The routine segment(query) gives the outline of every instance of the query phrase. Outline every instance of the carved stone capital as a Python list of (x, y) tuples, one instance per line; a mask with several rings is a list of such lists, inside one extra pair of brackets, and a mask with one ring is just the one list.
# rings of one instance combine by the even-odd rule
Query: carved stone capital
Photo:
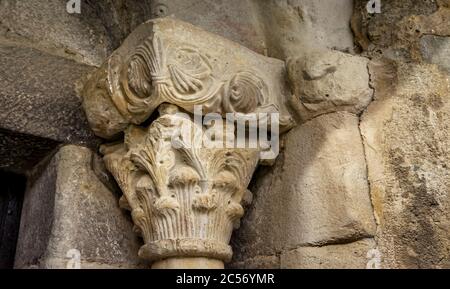
[[(193, 142), (204, 137), (203, 129), (195, 124), (192, 119), (177, 115), (175, 106), (163, 104), (160, 108), (160, 116), (147, 128), (131, 126), (126, 130), (124, 143), (103, 146), (102, 151), (107, 167), (115, 177), (125, 196), (121, 200), (122, 207), (129, 209), (137, 230), (145, 242), (139, 253), (142, 257), (152, 260), (160, 260), (172, 257), (206, 257), (225, 261), (229, 261), (232, 255), (232, 250), (228, 244), (234, 224), (236, 226), (244, 212), (241, 202), (247, 193), (247, 187), (259, 159), (259, 149), (208, 149), (196, 146)], [(181, 137), (175, 140), (171, 138), (173, 132), (189, 126), (193, 129), (189, 140)]]
[(260, 55), (238, 44), (219, 36), (205, 31), (190, 24), (170, 18), (163, 18), (144, 23), (136, 29), (94, 74), (84, 88), (84, 106), (91, 126), (96, 134), (105, 138), (110, 138), (121, 132), (130, 124), (139, 124), (146, 120), (162, 102), (171, 103), (193, 113), (195, 105), (202, 105), (204, 113), (218, 113), (222, 115), (237, 112), (245, 114), (263, 112), (280, 114), (281, 132), (293, 126), (293, 121), (285, 104), (290, 93), (285, 84), (285, 65), (282, 61)]
[[(193, 120), (194, 106), (202, 106), (202, 114), (213, 113), (221, 119), (231, 112), (236, 118), (248, 116), (251, 112), (259, 116), (257, 126), (266, 125), (274, 113), (278, 114), (281, 132), (294, 124), (285, 103), (290, 90), (286, 89), (284, 63), (255, 53), (248, 49), (221, 37), (204, 31), (189, 24), (168, 18), (143, 23), (126, 40), (90, 78), (85, 85), (83, 92), (83, 104), (90, 123), (96, 134), (105, 138), (112, 138), (123, 132), (124, 140), (101, 147), (107, 168), (114, 176), (124, 194), (120, 202), (122, 207), (130, 210), (137, 232), (143, 237), (144, 243), (139, 252), (140, 256), (160, 263), (156, 267), (169, 267), (180, 262), (190, 263), (191, 258), (214, 261), (210, 266), (217, 267), (216, 261), (230, 261), (232, 253), (229, 243), (233, 227), (237, 226), (244, 211), (241, 203), (252, 196), (247, 188), (253, 173), (260, 160), (261, 145), (251, 149), (234, 146), (204, 147), (204, 140), (210, 137), (202, 123)], [(226, 142), (230, 132), (221, 130), (219, 134), (224, 133)], [(151, 116), (157, 108), (159, 116)], [(273, 131), (273, 122), (268, 128)], [(154, 120), (149, 124), (149, 118)]]

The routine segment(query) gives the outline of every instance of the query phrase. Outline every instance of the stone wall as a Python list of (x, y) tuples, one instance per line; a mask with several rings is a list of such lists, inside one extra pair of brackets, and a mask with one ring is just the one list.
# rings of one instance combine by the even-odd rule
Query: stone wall
[[(256, 196), (241, 229), (236, 235), (236, 266), (269, 268), (325, 267), (440, 268), (448, 268), (450, 259), (448, 226), (449, 160), (448, 144), (449, 84), (448, 71), (449, 1), (382, 1), (382, 14), (368, 15), (365, 1), (355, 1), (351, 24), (356, 46), (344, 49), (330, 43), (322, 43), (318, 40), (306, 41), (316, 50), (323, 46), (362, 56), (368, 60), (367, 71), (352, 69), (352, 63), (358, 58), (346, 54), (350, 62), (344, 66), (341, 62), (326, 58), (329, 53), (314, 57), (309, 56), (308, 47), (295, 51), (299, 46), (278, 38), (285, 26), (271, 26), (276, 45), (273, 54), (294, 57), (290, 71), (294, 92), (302, 102), (299, 108), (301, 121), (305, 123), (292, 130), (286, 138), (286, 149), (274, 168), (262, 171), (255, 179), (253, 190)], [(334, 134), (323, 132), (339, 130), (343, 123), (332, 118), (327, 127), (324, 119), (334, 116), (333, 110), (344, 110), (354, 114), (355, 120), (353, 126), (358, 132), (353, 138), (340, 132), (344, 146), (332, 142)], [(341, 222), (353, 215), (358, 221), (371, 219), (372, 209), (367, 203), (369, 194), (376, 223), (359, 236), (356, 226), (333, 223), (336, 218)], [(363, 94), (355, 94), (361, 75), (361, 87), (365, 85), (373, 89), (373, 97), (357, 99)], [(291, 19), (297, 17), (288, 3), (283, 8), (287, 11), (276, 17)], [(303, 243), (301, 236), (308, 236), (308, 232), (323, 238)], [(348, 174), (349, 164), (341, 160), (349, 151), (353, 170)], [(294, 222), (299, 232), (292, 229), (281, 232), (276, 231)], [(366, 213), (365, 219), (351, 210), (354, 205)], [(360, 193), (358, 200), (344, 196), (353, 190)], [(331, 200), (325, 196), (329, 191), (343, 198)], [(306, 141), (299, 139), (307, 130), (311, 130)], [(324, 152), (326, 142), (331, 144), (329, 153)], [(297, 242), (292, 243), (292, 234), (299, 234)], [(323, 30), (323, 20), (314, 31)], [(310, 167), (318, 170), (316, 176), (312, 175)], [(338, 254), (348, 261), (342, 264)], [(300, 145), (292, 142), (292, 134)], [(348, 236), (349, 231), (353, 232), (353, 238)], [(323, 207), (325, 212), (317, 216)], [(322, 221), (335, 230), (330, 230)], [(323, 231), (332, 233), (324, 236)], [(308, 55), (303, 61), (302, 54)], [(307, 9), (305, 4), (300, 11)]]
[(360, 125), (365, 147), (371, 193), (375, 216), (378, 224), (377, 235), (378, 245), (383, 257), (383, 266), (391, 268), (448, 268), (450, 264), (449, 207), (450, 177), (448, 168), (450, 163), (449, 142), (450, 91), (449, 74), (450, 5), (450, 1), (385, 1), (382, 14), (371, 17), (365, 17), (362, 1), (357, 3), (352, 21), (356, 42), (359, 46), (363, 55), (372, 59), (369, 69), (371, 84), (375, 91), (374, 99), (362, 116)]
[(98, 175), (106, 174), (105, 170), (95, 163), (102, 161), (87, 148), (72, 145), (68, 145), (61, 148), (56, 154), (36, 168), (29, 176), (28, 186), (25, 196), (15, 262), (15, 268), (66, 268), (74, 252), (79, 252), (81, 268), (145, 268), (145, 263), (137, 258), (137, 253), (140, 243), (137, 236), (133, 231), (129, 216), (119, 208), (119, 199), (117, 194), (100, 181)]
[[(129, 216), (118, 207), (118, 191), (102, 166), (102, 160), (94, 154), (101, 140), (94, 135), (88, 125), (81, 104), (81, 100), (76, 92), (80, 82), (114, 50), (137, 25), (150, 18), (150, 5), (144, 1), (82, 1), (82, 14), (68, 14), (65, 0), (41, 1), (0, 1), (0, 118), (0, 169), (27, 176), (27, 183), (22, 212), (14, 221), (14, 230), (19, 230), (19, 239), (10, 240), (12, 248), (17, 247), (14, 267), (19, 268), (63, 268), (76, 266), (79, 256), (81, 268), (143, 268), (149, 266), (136, 255), (141, 242), (133, 231)], [(1, 205), (8, 201), (2, 197)]]
[(82, 268), (141, 268), (149, 265), (136, 257), (141, 240), (134, 234), (129, 215), (118, 207), (118, 189), (96, 154), (101, 139), (94, 136), (87, 123), (77, 91), (84, 79), (110, 55), (137, 25), (151, 18), (170, 16), (186, 21), (243, 45), (258, 53), (286, 61), (286, 80), (292, 89), (291, 111), (298, 124), (282, 138), (282, 151), (274, 165), (258, 168), (249, 188), (253, 193), (253, 199), (232, 238), (233, 260), (228, 266), (234, 268), (448, 268), (450, 264), (450, 173), (449, 99), (450, 47), (450, 1), (382, 0), (381, 14), (368, 14), (365, 0), (206, 0), (131, 0), (81, 1), (82, 14), (67, 14), (65, 0), (38, 1), (0, 0), (0, 169), (26, 175), (28, 182), (23, 206), (15, 266), (19, 268), (65, 268), (72, 257), (66, 254), (72, 249), (80, 250)]

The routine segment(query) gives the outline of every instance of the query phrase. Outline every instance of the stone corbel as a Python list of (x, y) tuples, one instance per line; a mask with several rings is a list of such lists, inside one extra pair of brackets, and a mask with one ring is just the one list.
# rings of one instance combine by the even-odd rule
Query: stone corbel
[[(237, 119), (253, 114), (258, 116), (258, 127), (263, 123), (273, 130), (274, 123), (270, 121), (271, 115), (277, 114), (279, 121), (279, 131), (284, 132), (292, 126), (293, 122), (285, 104), (289, 94), (285, 81), (284, 62), (260, 55), (240, 45), (186, 23), (170, 18), (164, 18), (141, 24), (87, 81), (83, 90), (83, 105), (92, 128), (97, 135), (117, 142), (102, 146), (101, 150), (108, 170), (112, 173), (123, 192), (120, 204), (131, 212), (136, 231), (143, 237), (144, 243), (139, 252), (140, 256), (154, 262), (152, 268), (173, 268), (188, 267), (223, 268), (223, 262), (231, 261), (232, 251), (229, 243), (233, 228), (237, 226), (244, 212), (242, 202), (249, 199), (250, 193), (247, 188), (253, 173), (261, 159), (261, 146), (249, 148), (233, 146), (205, 147), (192, 144), (207, 137), (206, 127), (192, 116), (198, 105), (202, 108), (201, 114), (213, 114), (223, 119), (230, 113)], [(190, 133), (183, 134), (187, 127)], [(117, 141), (123, 134), (123, 141)]]

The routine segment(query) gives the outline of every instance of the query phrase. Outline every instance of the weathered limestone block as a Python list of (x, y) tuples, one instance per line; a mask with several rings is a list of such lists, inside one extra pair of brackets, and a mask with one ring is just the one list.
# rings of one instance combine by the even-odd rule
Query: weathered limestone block
[(18, 244), (16, 253), (15, 268), (65, 268), (69, 266), (76, 266), (77, 257), (73, 249), (80, 251), (80, 268), (141, 268), (147, 266), (136, 257), (140, 242), (132, 231), (132, 224), (130, 218), (118, 207), (118, 197), (101, 182), (94, 173), (91, 167), (93, 153), (87, 148), (70, 145), (61, 148), (44, 167), (40, 167), (30, 179), (23, 206)]
[(90, 124), (94, 132), (101, 137), (108, 138), (114, 137), (130, 124), (140, 124), (149, 118), (158, 106), (164, 102), (176, 105), (193, 114), (195, 106), (202, 106), (203, 114), (216, 113), (224, 117), (228, 113), (279, 113), (280, 130), (284, 131), (292, 127), (293, 122), (286, 105), (289, 93), (285, 80), (285, 69), (282, 61), (260, 55), (236, 43), (187, 23), (171, 18), (163, 18), (147, 22), (139, 26), (93, 75), (83, 89), (83, 104)]
[(303, 55), (303, 53), (317, 49), (333, 49), (348, 52), (353, 51), (353, 36), (349, 24), (353, 10), (353, 0), (267, 0), (263, 1), (257, 0), (252, 0), (259, 13), (259, 20), (262, 24), (263, 30), (266, 40), (267, 54), (272, 57), (283, 59), (287, 59), (289, 57)]
[(6, 170), (23, 173), (30, 169), (44, 157), (54, 150), (59, 143), (72, 143), (88, 145), (94, 147), (98, 142), (88, 125), (85, 115), (81, 107), (81, 101), (75, 94), (75, 82), (90, 71), (91, 67), (77, 63), (73, 61), (47, 54), (31, 48), (16, 46), (9, 44), (0, 44), (0, 150), (1, 168)]
[(355, 36), (355, 41), (359, 46), (363, 54), (368, 56), (372, 59), (383, 58), (408, 62), (415, 61), (421, 62), (427, 59), (422, 54), (423, 46), (420, 42), (423, 37), (427, 38), (431, 36), (450, 36), (450, 8), (448, 0), (427, 1), (405, 0), (396, 0), (384, 1), (381, 6), (382, 13), (368, 14), (366, 8), (367, 0), (355, 0), (355, 5), (354, 14), (352, 17), (351, 26)]
[(103, 61), (135, 27), (150, 18), (150, 1), (144, 0), (131, 0), (115, 1), (111, 0), (97, 1), (80, 1), (80, 13), (69, 14), (66, 8), (68, 0), (50, 0), (46, 1), (32, 0), (23, 1), (13, 0), (5, 0), (0, 2), (0, 17), (2, 21), (0, 25), (0, 31), (5, 30), (4, 36), (15, 41), (27, 41), (37, 47), (50, 50), (54, 53), (65, 56), (90, 65), (100, 65)]
[(337, 111), (347, 111), (358, 115), (371, 101), (373, 92), (369, 85), (369, 75), (367, 67), (368, 60), (365, 58), (330, 50), (320, 50), (308, 53), (301, 57), (293, 58), (288, 61), (288, 75), (293, 86), (294, 92), (300, 103), (297, 108), (300, 116), (303, 121), (310, 119), (320, 114)]
[(424, 35), (421, 39), (421, 49), (423, 57), (426, 61), (426, 62), (438, 65), (440, 67), (450, 73), (450, 37), (446, 37), (433, 35)]
[(370, 201), (362, 142), (358, 127), (358, 117), (346, 112), (338, 112), (321, 116), (293, 129), (286, 135), (284, 151), (273, 168), (264, 168), (255, 174), (255, 183), (250, 188), (254, 195), (252, 204), (244, 218), (240, 229), (233, 242), (233, 247), (236, 251), (235, 261), (241, 261), (258, 255), (269, 256), (286, 249), (296, 248), (301, 245), (321, 245), (351, 241), (375, 235), (375, 225)]
[(372, 199), (378, 226), (378, 242), (383, 259), (383, 267), (394, 268), (450, 268), (450, 242), (449, 238), (450, 222), (450, 176), (449, 172), (450, 162), (450, 87), (448, 75), (433, 65), (421, 64), (407, 64), (384, 62), (370, 66), (375, 92), (375, 100), (368, 108), (362, 118), (361, 129), (364, 140)]
[(377, 263), (380, 259), (378, 254), (375, 250), (375, 241), (372, 239), (365, 239), (354, 243), (331, 245), (321, 247), (301, 247), (294, 250), (283, 252), (280, 257), (282, 269), (366, 269), (368, 264), (373, 266), (370, 268), (379, 268)]
[(211, 32), (229, 39), (249, 48), (258, 53), (264, 54), (266, 48), (264, 36), (255, 6), (251, 0), (205, 0), (201, 1), (195, 0), (152, 0), (151, 6), (152, 16), (156, 17), (173, 16), (178, 19), (185, 21)]
[(96, 139), (89, 127), (84, 113), (81, 107), (81, 101), (77, 96), (75, 90), (75, 84), (78, 79), (90, 72), (92, 68), (60, 57), (53, 56), (31, 48), (0, 44), (0, 128), (15, 132), (65, 143), (94, 144)]

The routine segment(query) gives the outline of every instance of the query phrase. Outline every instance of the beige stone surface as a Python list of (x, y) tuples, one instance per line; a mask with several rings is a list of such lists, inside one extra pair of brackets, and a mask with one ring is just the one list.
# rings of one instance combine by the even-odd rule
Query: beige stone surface
[(153, 17), (159, 17), (172, 16), (176, 18), (187, 22), (238, 43), (249, 48), (258, 53), (264, 54), (265, 48), (265, 39), (258, 16), (257, 12), (251, 0), (204, 0), (200, 1), (196, 0), (152, 0), (150, 5)]
[(353, 51), (353, 36), (349, 24), (353, 9), (353, 0), (252, 0), (258, 12), (259, 18), (265, 37), (267, 51), (267, 55), (282, 59), (293, 57), (301, 56), (306, 52), (313, 50), (325, 48), (348, 52)]
[(67, 12), (66, 6), (69, 1), (59, 0), (49, 0), (45, 1), (35, 0), (22, 1), (18, 0), (5, 0), (0, 2), (0, 39), (4, 37), (10, 40), (29, 46), (37, 48), (90, 65), (99, 66), (104, 60), (123, 40), (135, 27), (151, 17), (149, 0), (126, 0), (116, 1), (112, 0), (94, 1), (80, 1), (80, 13), (71, 14)]
[[(66, 146), (31, 172), (24, 207), (16, 263), (18, 268), (65, 268), (71, 262), (69, 249), (80, 249), (81, 268), (150, 268), (136, 257), (142, 243), (137, 236), (147, 229), (148, 219), (158, 220), (159, 230), (146, 235), (162, 237), (140, 251), (144, 255), (175, 257), (153, 264), (160, 268), (189, 267), (221, 267), (230, 256), (230, 234), (245, 210), (241, 228), (231, 238), (235, 254), (229, 268), (365, 268), (379, 253), (382, 268), (450, 268), (450, 172), (449, 36), (450, 32), (450, 0), (423, 1), (409, 0), (382, 1), (382, 14), (367, 14), (367, 0), (125, 0), (82, 1), (81, 14), (67, 14), (65, 0), (0, 0), (0, 62), (4, 73), (0, 73), (0, 127), (0, 168), (25, 172), (61, 143), (95, 144), (97, 140), (88, 128), (74, 89), (75, 80), (89, 73), (91, 66), (101, 67), (93, 76), (83, 103), (97, 136), (115, 139), (131, 125), (148, 127), (160, 103), (172, 103), (192, 113), (194, 104), (204, 104), (211, 111), (223, 114), (227, 112), (280, 111), (285, 117), (282, 131), (287, 131), (292, 125), (291, 113), (297, 112), (299, 126), (284, 136), (284, 150), (273, 167), (260, 167), (249, 184), (254, 194), (252, 205), (246, 187), (251, 177), (238, 181), (229, 174), (230, 167), (212, 175), (211, 187), (203, 187), (205, 193), (186, 201), (166, 193), (178, 192), (187, 179), (206, 184), (193, 171), (210, 166), (213, 160), (203, 155), (200, 163), (177, 156), (175, 163), (179, 174), (173, 172), (148, 180), (142, 173), (159, 167), (156, 159), (145, 159), (157, 150), (148, 150), (148, 143), (129, 136), (123, 147), (134, 147), (133, 152), (144, 159), (145, 169), (134, 164), (116, 170), (117, 179), (129, 199), (118, 197), (114, 191), (118, 189), (100, 161), (86, 147)], [(180, 237), (187, 231), (163, 222), (186, 214), (172, 213), (170, 206), (185, 208), (202, 211), (193, 215), (210, 216), (197, 224), (199, 238), (192, 240), (174, 237), (181, 229)], [(209, 223), (214, 212), (228, 206), (211, 192), (221, 184), (221, 191), (234, 192), (232, 206), (219, 226)], [(155, 196), (154, 188), (165, 198), (152, 208), (168, 213), (163, 217), (153, 212), (142, 215), (146, 196)], [(121, 179), (120, 171), (130, 169), (139, 176), (132, 180)], [(219, 244), (211, 242), (210, 228), (221, 228)], [(135, 229), (127, 212), (119, 209), (118, 205), (134, 211)], [(161, 150), (158, 161), (170, 160), (169, 150)], [(131, 33), (139, 24), (153, 17), (162, 19), (152, 20)], [(243, 169), (249, 160), (241, 160), (234, 166)], [(287, 100), (296, 105), (290, 114)], [(196, 258), (179, 259), (182, 254)], [(130, 34), (123, 46), (113, 53)]]
[(246, 114), (251, 113), (279, 113), (280, 130), (284, 131), (293, 126), (294, 122), (288, 110), (288, 105), (291, 95), (285, 79), (285, 62), (258, 54), (239, 44), (190, 24), (170, 17), (150, 21), (140, 25), (91, 77), (86, 83), (82, 92), (84, 108), (93, 131), (99, 136), (111, 139), (124, 130), (129, 123), (138, 125), (147, 120), (160, 104), (169, 103), (176, 105), (190, 113), (194, 113), (195, 106), (202, 106), (202, 114), (216, 113), (225, 118), (226, 113)]
[(76, 81), (91, 72), (93, 68), (61, 57), (57, 57), (47, 53), (31, 48), (9, 44), (4, 44), (0, 39), (0, 67), (2, 68), (0, 78), (0, 128), (27, 135), (31, 135), (63, 143), (72, 143), (95, 146), (96, 141), (94, 135), (90, 129), (81, 106), (81, 100), (75, 93)]
[[(243, 148), (205, 148), (200, 141), (205, 137), (202, 126), (194, 123), (192, 117), (179, 115), (177, 106), (165, 104), (159, 108), (159, 115), (148, 128), (130, 127), (125, 132), (125, 139), (123, 144), (104, 145), (101, 150), (108, 170), (114, 175), (124, 195), (121, 199), (122, 206), (130, 210), (137, 231), (143, 238), (145, 243), (138, 252), (141, 257), (156, 262), (155, 268), (192, 266), (176, 259), (185, 258), (202, 257), (217, 260), (222, 264), (231, 260), (232, 252), (229, 242), (233, 228), (237, 226), (244, 212), (241, 204), (248, 193), (247, 187), (260, 158), (259, 149)], [(191, 135), (173, 135), (178, 131), (184, 133), (183, 129), (193, 130)], [(198, 266), (217, 267), (218, 262), (210, 261), (210, 266), (199, 261)], [(164, 258), (169, 260), (161, 263)]]
[(406, 64), (386, 62), (371, 65), (371, 72), (376, 93), (375, 100), (368, 108), (362, 117), (361, 128), (366, 151), (370, 186), (377, 221), (379, 225), (377, 235), (385, 266), (391, 268), (450, 268), (449, 241), (450, 216), (449, 211), (450, 173), (450, 141), (449, 130), (450, 118), (449, 77), (435, 66), (423, 64)]
[[(182, 263), (178, 258), (211, 258), (211, 267), (215, 267), (213, 260), (227, 262), (231, 261), (232, 251), (229, 242), (233, 228), (237, 227), (244, 212), (242, 204), (249, 194), (247, 187), (265, 149), (261, 143), (253, 148), (233, 142), (235, 137), (248, 140), (247, 136), (239, 136), (239, 132), (245, 125), (227, 132), (223, 125), (216, 129), (218, 134), (228, 136), (211, 148), (205, 145), (208, 139), (207, 126), (200, 118), (204, 115), (218, 117), (221, 121), (231, 113), (238, 122), (247, 116), (254, 117), (256, 128), (263, 126), (277, 135), (293, 126), (294, 122), (287, 108), (290, 93), (284, 78), (284, 62), (258, 54), (236, 43), (187, 23), (173, 18), (162, 18), (147, 22), (138, 27), (126, 40), (87, 81), (82, 91), (84, 108), (91, 126), (97, 135), (106, 138), (113, 138), (122, 132), (124, 136), (124, 141), (105, 145), (101, 149), (107, 168), (114, 176), (124, 194), (120, 205), (130, 210), (138, 233), (144, 238), (144, 244), (139, 251), (139, 256), (155, 262), (155, 268), (183, 267), (192, 265)], [(143, 125), (157, 108), (158, 114), (149, 125)], [(232, 147), (227, 144), (232, 134)], [(278, 155), (278, 142), (274, 150)]]
[(25, 195), (15, 263), (15, 268), (65, 268), (72, 265), (78, 256), (72, 250), (79, 250), (80, 268), (143, 268), (149, 266), (137, 258), (137, 252), (141, 242), (133, 232), (131, 220), (118, 206), (118, 198), (115, 192), (110, 191), (97, 177), (91, 168), (93, 154), (88, 148), (70, 145), (61, 148), (49, 162), (39, 169), (36, 176), (31, 180)]
[(449, 149), (449, 110), (448, 37), (450, 30), (450, 4), (448, 0), (430, 1), (394, 0), (383, 2), (383, 13), (369, 16), (366, 11), (364, 1), (356, 1), (352, 23), (356, 43), (360, 46), (362, 54), (371, 58), (375, 62), (369, 66), (371, 78), (371, 86), (375, 89), (374, 101), (362, 116), (361, 127), (365, 145), (369, 179), (375, 214), (378, 224), (377, 237), (384, 268), (450, 268), (449, 253)]
[(426, 62), (430, 63), (435, 64), (450, 74), (450, 37), (448, 36), (424, 35), (420, 40), (421, 48), (421, 52), (423, 57)]
[(277, 252), (307, 244), (322, 245), (333, 243), (347, 242), (375, 235), (375, 225), (370, 201), (363, 147), (358, 125), (358, 117), (346, 112), (339, 112), (321, 116), (293, 129), (286, 135), (284, 151), (273, 168), (262, 168), (254, 176), (255, 180), (250, 189), (254, 194), (253, 202), (242, 222), (241, 226), (232, 243), (237, 253), (236, 260), (239, 261), (259, 255), (273, 255)]
[(321, 114), (337, 111), (347, 111), (355, 114), (359, 114), (365, 109), (372, 99), (373, 90), (369, 86), (368, 60), (365, 58), (331, 50), (318, 50), (308, 53), (301, 57), (294, 57), (288, 60), (288, 75), (293, 88), (294, 94), (300, 103), (297, 107), (300, 118), (305, 121)]
[[(420, 62), (437, 61), (429, 58), (429, 54), (425, 51), (422, 44), (426, 44), (427, 40), (431, 36), (448, 36), (450, 33), (450, 27), (448, 24), (450, 20), (450, 12), (448, 0), (425, 1), (405, 0), (393, 0), (382, 3), (382, 13), (371, 14), (367, 13), (366, 7), (367, 1), (361, 0), (355, 0), (354, 13), (352, 17), (351, 26), (355, 36), (355, 43), (359, 46), (361, 54), (374, 59), (384, 58), (406, 62)], [(443, 63), (443, 67), (447, 66), (446, 61), (449, 61), (438, 51), (444, 48), (445, 42), (433, 44), (425, 48), (433, 50), (437, 58), (441, 58)], [(421, 39), (425, 39), (425, 43), (420, 43)]]
[(280, 257), (282, 269), (356, 269), (366, 269), (367, 265), (377, 261), (376, 259), (378, 255), (371, 250), (376, 250), (375, 245), (375, 241), (372, 239), (365, 239), (354, 243), (331, 245), (320, 247), (302, 247), (294, 250), (283, 252)]

